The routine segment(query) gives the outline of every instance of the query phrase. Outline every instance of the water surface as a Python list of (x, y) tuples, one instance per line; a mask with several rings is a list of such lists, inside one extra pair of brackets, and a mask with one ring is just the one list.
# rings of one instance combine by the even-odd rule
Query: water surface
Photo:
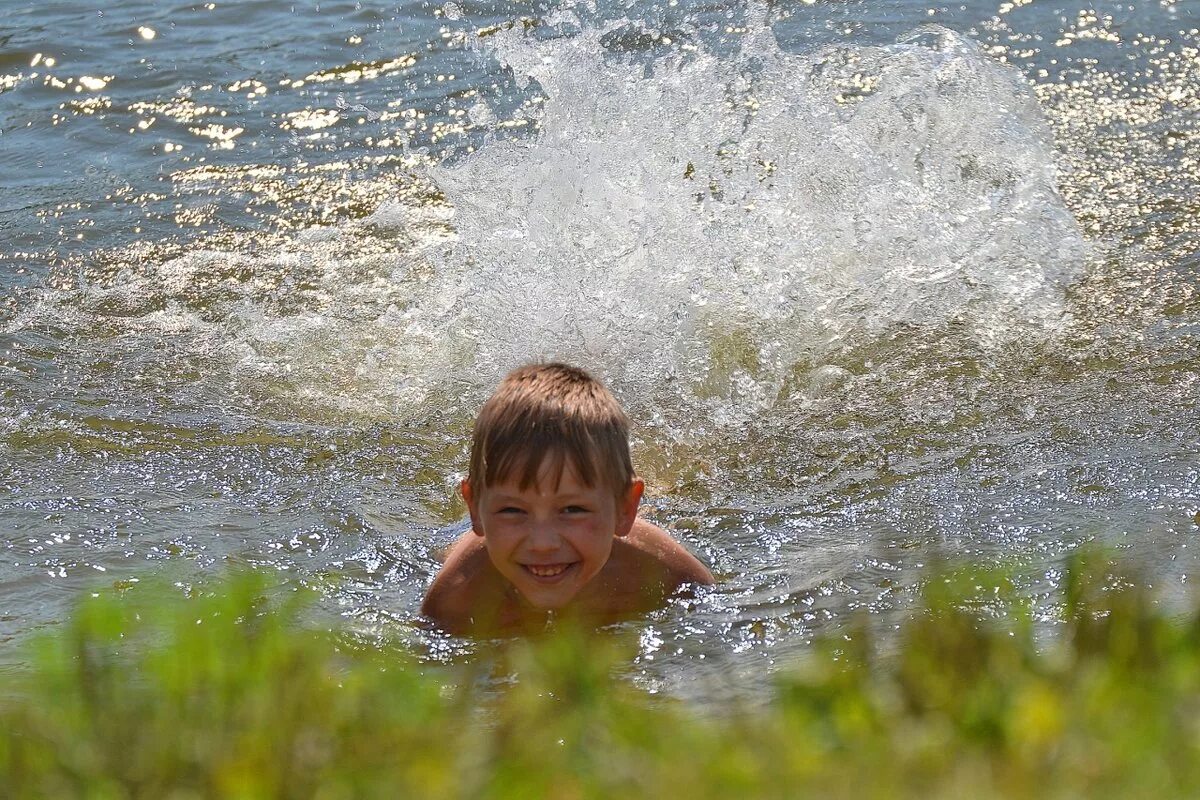
[(723, 578), (717, 589), (630, 624), (643, 644), (633, 673), (649, 687), (700, 698), (750, 690), (854, 611), (870, 613), (885, 631), (905, 611), (930, 562), (946, 557), (1020, 566), (1022, 588), (1050, 620), (1063, 557), (1088, 541), (1120, 549), (1169, 598), (1187, 594), (1200, 530), (1199, 333), (1200, 8), (1190, 2), (784, 2), (767, 6), (681, 2), (621, 4), (127, 3), (99, 10), (72, 2), (6, 5), (0, 16), (0, 639), (10, 642), (61, 620), (80, 590), (168, 574), (185, 583), (234, 563), (282, 571), (324, 588), (324, 606), (370, 638), (407, 643), (436, 661), (471, 648), (414, 626), (420, 598), (463, 510), (454, 495), (473, 411), (509, 367), (539, 357), (583, 363), (612, 384), (635, 418), (635, 460), (651, 486), (646, 515), (673, 530)]

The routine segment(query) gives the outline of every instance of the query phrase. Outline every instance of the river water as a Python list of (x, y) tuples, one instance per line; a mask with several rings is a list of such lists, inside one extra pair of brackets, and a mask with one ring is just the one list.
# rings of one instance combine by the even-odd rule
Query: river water
[(945, 558), (1016, 567), (1021, 591), (1052, 621), (1063, 559), (1086, 542), (1114, 548), (1167, 598), (1187, 598), (1200, 553), (1200, 292), (1200, 3), (1193, 0), (976, 0), (950, 5), (904, 0), (573, 2), (87, 4), (5, 2), (0, 17), (0, 634), (7, 664), (24, 635), (59, 623), (82, 591), (167, 576), (183, 585), (234, 564), (282, 572), (321, 589), (321, 607), (370, 639), (404, 644), (434, 662), (468, 654), (473, 646), (423, 629), (416, 608), (464, 511), (455, 496), (474, 410), (508, 368), (541, 357), (584, 364), (611, 384), (635, 419), (635, 462), (650, 486), (645, 512), (705, 559), (722, 580), (715, 589), (630, 623), (642, 642), (631, 672), (650, 689), (699, 698), (754, 688), (850, 615), (868, 613), (885, 632), (909, 607), (930, 564)]

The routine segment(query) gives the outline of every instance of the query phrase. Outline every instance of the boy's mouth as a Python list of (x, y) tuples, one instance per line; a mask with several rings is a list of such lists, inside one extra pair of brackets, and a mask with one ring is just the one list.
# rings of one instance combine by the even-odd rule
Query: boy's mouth
[(558, 564), (523, 564), (524, 569), (536, 578), (547, 580), (556, 578), (560, 576), (574, 565), (571, 563), (560, 563)]

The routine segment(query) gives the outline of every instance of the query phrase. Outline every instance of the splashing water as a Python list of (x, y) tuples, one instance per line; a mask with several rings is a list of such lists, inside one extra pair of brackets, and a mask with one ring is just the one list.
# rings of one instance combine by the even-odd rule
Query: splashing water
[[(50, 298), (57, 325), (80, 310), (173, 336), (186, 330), (209, 357), (219, 353), (243, 393), (268, 392), (295, 405), (404, 418), (443, 408), (449, 396), (474, 406), (505, 370), (537, 358), (583, 362), (614, 384), (636, 414), (665, 414), (682, 428), (698, 411), (719, 424), (758, 418), (786, 397), (792, 385), (829, 382), (829, 357), (903, 326), (930, 331), (951, 327), (983, 346), (1063, 325), (1062, 290), (1080, 272), (1088, 247), (1056, 189), (1053, 151), (1039, 107), (1019, 73), (986, 57), (973, 42), (945, 28), (925, 26), (889, 46), (843, 46), (805, 54), (785, 53), (759, 17), (737, 52), (723, 56), (691, 43), (652, 59), (612, 49), (611, 38), (634, 25), (626, 21), (588, 27), (567, 11), (549, 21), (558, 38), (536, 40), (515, 26), (486, 39), (483, 57), (497, 57), (522, 85), (533, 79), (542, 93), (514, 119), (534, 123), (533, 136), (492, 140), (457, 163), (437, 165), (413, 157), (417, 190), (382, 205), (363, 221), (307, 231), (277, 249), (189, 250), (141, 274), (85, 289), (83, 299)], [(501, 115), (480, 100), (470, 115), (489, 124)]]
[(736, 417), (771, 405), (795, 367), (900, 324), (936, 327), (959, 321), (982, 340), (1010, 338), (1021, 325), (1053, 326), (1061, 322), (1060, 294), (1082, 265), (1087, 246), (1056, 191), (1052, 151), (1039, 109), (1019, 75), (985, 57), (971, 42), (945, 29), (928, 27), (889, 47), (845, 47), (802, 56), (782, 52), (765, 26), (731, 59), (693, 49), (644, 64), (631, 57), (606, 59), (603, 41), (616, 25), (535, 44), (511, 29), (493, 45), (502, 62), (537, 81), (547, 96), (539, 133), (527, 140), (494, 142), (460, 164), (434, 172), (454, 207), (458, 244), (438, 269), (437, 294), (451, 309), (440, 322), (475, 348), (468, 360), (489, 376), (537, 355), (597, 364), (628, 396), (660, 398), (676, 379), (692, 399), (720, 397), (719, 410)]

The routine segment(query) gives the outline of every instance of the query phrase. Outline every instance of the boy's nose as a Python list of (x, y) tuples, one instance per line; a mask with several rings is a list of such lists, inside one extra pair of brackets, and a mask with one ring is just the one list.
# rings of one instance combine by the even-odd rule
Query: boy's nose
[(559, 548), (560, 542), (560, 538), (552, 525), (535, 525), (529, 535), (527, 544), (530, 550), (536, 552), (551, 552)]

